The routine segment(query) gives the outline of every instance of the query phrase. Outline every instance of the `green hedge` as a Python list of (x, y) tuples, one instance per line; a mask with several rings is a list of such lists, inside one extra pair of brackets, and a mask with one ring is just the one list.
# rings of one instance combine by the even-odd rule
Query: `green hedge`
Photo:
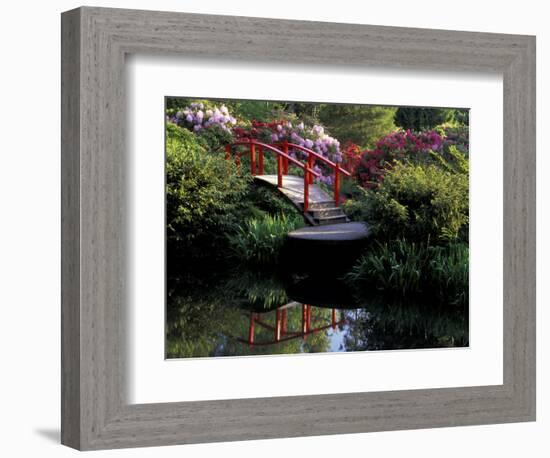
[(227, 233), (235, 232), (246, 210), (245, 197), (248, 192), (250, 179), (247, 175), (238, 173), (233, 162), (224, 160), (223, 154), (214, 154), (209, 152), (200, 138), (186, 130), (168, 123), (166, 134), (166, 215), (167, 237), (169, 261), (177, 261), (182, 269), (186, 265), (197, 267), (214, 258), (222, 258), (227, 254), (228, 248)]
[(468, 213), (469, 199), (468, 174), (463, 171), (447, 170), (434, 164), (407, 164), (397, 162), (386, 175), (382, 186), (376, 190), (363, 190), (363, 196), (346, 202), (343, 209), (353, 220), (363, 220), (367, 222), (378, 240), (388, 240), (404, 238), (410, 241), (429, 242), (433, 244), (444, 244), (450, 241), (459, 240), (468, 241)]

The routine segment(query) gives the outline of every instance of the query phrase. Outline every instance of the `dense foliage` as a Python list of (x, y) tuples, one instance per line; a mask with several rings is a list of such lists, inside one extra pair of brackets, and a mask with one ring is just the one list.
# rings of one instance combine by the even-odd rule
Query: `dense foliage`
[[(344, 343), (351, 349), (384, 348), (393, 337), (409, 342), (410, 348), (426, 345), (443, 346), (451, 342), (467, 343), (467, 312), (458, 314), (459, 320), (444, 320), (438, 312), (423, 313), (423, 305), (409, 306), (413, 296), (416, 304), (439, 302), (455, 312), (468, 305), (469, 159), (468, 110), (403, 108), (296, 102), (213, 100), (168, 98), (166, 104), (166, 223), (168, 275), (168, 296), (167, 355), (171, 357), (310, 351), (326, 351), (328, 342), (323, 332), (306, 341), (293, 340), (277, 347), (267, 346), (253, 349), (226, 336), (246, 335), (249, 321), (239, 310), (278, 307), (291, 300), (284, 287), (270, 275), (280, 267), (281, 254), (287, 233), (304, 225), (303, 215), (276, 191), (253, 182), (246, 154), (226, 160), (225, 146), (241, 139), (257, 139), (270, 144), (293, 143), (310, 149), (353, 173), (351, 179), (342, 179), (340, 196), (349, 219), (368, 223), (372, 239), (344, 278), (360, 298), (373, 293), (399, 298), (406, 306), (349, 315), (348, 319), (357, 321), (358, 331)], [(317, 161), (315, 169), (322, 177), (316, 182), (330, 194), (333, 186), (333, 171)], [(323, 275), (336, 277), (330, 257), (320, 252)], [(276, 162), (273, 154), (264, 154), (264, 173), (276, 174)], [(289, 312), (289, 323), (299, 326), (302, 318), (298, 309)], [(299, 150), (290, 148), (290, 155), (303, 162), (306, 157)], [(408, 318), (415, 334), (407, 341), (405, 324)], [(259, 338), (271, 339), (272, 333), (264, 329), (258, 331)], [(330, 312), (324, 309), (316, 319), (329, 317)], [(246, 146), (234, 147), (233, 153), (245, 151)], [(301, 169), (293, 167), (290, 173), (300, 175)], [(301, 274), (294, 272), (292, 279), (302, 280)], [(228, 272), (235, 274), (229, 282), (226, 277)], [(399, 313), (406, 315), (402, 321), (396, 318)], [(449, 327), (435, 332), (434, 326)], [(385, 336), (386, 327), (395, 334)]]
[(227, 234), (237, 231), (241, 215), (245, 208), (243, 200), (249, 189), (249, 179), (238, 174), (235, 165), (230, 161), (220, 160), (219, 156), (210, 153), (203, 142), (189, 131), (168, 123), (166, 133), (166, 202), (167, 250), (169, 261), (186, 263), (189, 267), (199, 268), (201, 264), (222, 256), (228, 245)]
[(428, 163), (432, 162), (451, 165), (457, 161), (463, 164), (467, 162), (468, 150), (468, 130), (463, 128), (446, 126), (433, 131), (415, 133), (410, 130), (404, 131), (397, 131), (382, 138), (377, 142), (374, 149), (364, 151), (360, 153), (361, 157), (357, 160), (357, 152), (355, 156), (355, 166), (352, 170), (360, 183), (365, 187), (371, 189), (378, 187), (384, 179), (386, 172), (390, 170), (394, 163), (401, 162)]
[(344, 204), (349, 216), (356, 220), (368, 221), (378, 239), (389, 240), (397, 238), (405, 238), (412, 241), (439, 243), (460, 239), (467, 240), (468, 236), (468, 176), (464, 173), (457, 173), (443, 169), (433, 164), (410, 164), (398, 162), (386, 175), (383, 185), (375, 190), (363, 190), (364, 198), (348, 201)]
[(217, 126), (222, 130), (229, 131), (231, 126), (236, 124), (236, 119), (228, 113), (228, 109), (224, 104), (218, 108), (215, 104), (210, 108), (202, 102), (195, 102), (181, 110), (176, 111), (175, 115), (172, 119), (173, 122), (181, 126), (187, 127), (197, 132), (210, 127)]
[(398, 131), (388, 135), (377, 141), (375, 149), (364, 151), (357, 167), (356, 172), (358, 179), (365, 188), (374, 188), (380, 185), (384, 178), (385, 173), (389, 170), (394, 163), (403, 160), (419, 160), (421, 156), (425, 156), (431, 151), (440, 151), (442, 144), (442, 137), (437, 133), (432, 131), (415, 134), (409, 130), (405, 131)]
[(230, 115), (227, 107), (223, 104), (219, 106), (209, 101), (193, 102), (183, 108), (179, 109), (175, 108), (168, 111), (168, 119), (169, 123), (174, 124), (195, 133), (200, 140), (210, 152), (219, 151), (227, 144), (232, 142), (234, 137), (232, 130), (232, 126), (236, 125), (236, 118)]
[(286, 234), (304, 225), (302, 218), (294, 218), (283, 215), (277, 216), (265, 215), (264, 217), (248, 219), (244, 224), (240, 226), (235, 234), (230, 236), (230, 243), (234, 256), (241, 261), (246, 263), (265, 266), (272, 266), (277, 265)]
[(432, 246), (427, 243), (410, 242), (405, 239), (397, 239), (389, 242), (377, 243), (371, 247), (367, 253), (363, 255), (346, 278), (354, 284), (360, 283), (369, 288), (373, 288), (380, 291), (396, 293), (407, 297), (411, 295), (426, 294), (448, 304), (467, 304), (468, 298), (469, 272), (469, 254), (467, 245), (462, 243), (453, 243), (447, 246)]

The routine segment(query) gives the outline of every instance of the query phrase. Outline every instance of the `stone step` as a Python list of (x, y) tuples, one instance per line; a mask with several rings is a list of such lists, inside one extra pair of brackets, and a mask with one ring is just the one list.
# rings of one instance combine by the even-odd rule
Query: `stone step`
[(343, 214), (333, 216), (318, 218), (314, 218), (315, 222), (319, 225), (325, 225), (334, 224), (347, 223), (348, 221), (346, 215), (342, 213)]
[[(333, 200), (322, 200), (324, 201), (319, 201), (311, 202), (310, 200), (308, 207), (308, 211), (313, 211), (327, 209), (338, 208)], [(300, 205), (303, 210), (303, 202), (301, 202)]]
[(342, 215), (343, 213), (341, 208), (337, 207), (332, 207), (334, 208), (324, 208), (318, 209), (308, 210), (309, 214), (314, 218), (323, 218), (333, 216)]

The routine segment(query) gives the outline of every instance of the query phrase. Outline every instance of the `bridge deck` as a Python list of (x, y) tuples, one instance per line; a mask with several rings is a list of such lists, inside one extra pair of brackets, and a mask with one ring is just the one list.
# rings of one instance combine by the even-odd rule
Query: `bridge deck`
[[(303, 206), (304, 200), (304, 181), (302, 177), (291, 175), (283, 175), (283, 187), (278, 189), (298, 207)], [(332, 201), (331, 196), (316, 184), (311, 184), (309, 187), (309, 201), (310, 205)], [(255, 179), (269, 184), (277, 188), (277, 175), (256, 175)]]

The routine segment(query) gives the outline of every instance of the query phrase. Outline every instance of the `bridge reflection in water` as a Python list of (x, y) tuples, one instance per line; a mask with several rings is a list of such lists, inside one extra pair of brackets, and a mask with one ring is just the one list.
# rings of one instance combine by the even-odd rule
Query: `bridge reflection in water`
[[(326, 324), (322, 323), (326, 319), (323, 313), (319, 316), (321, 323), (312, 323), (313, 310), (317, 308), (307, 304), (302, 304), (295, 302), (291, 302), (270, 312), (260, 313), (252, 311), (248, 312), (249, 316), (248, 338), (234, 337), (238, 341), (246, 343), (251, 347), (255, 346), (270, 345), (295, 339), (301, 339), (306, 340), (309, 334), (313, 334), (330, 329), (336, 330), (338, 325), (343, 325), (347, 322), (342, 313), (335, 308), (331, 308), (330, 321)], [(292, 308), (301, 308), (301, 327), (297, 330), (288, 329), (288, 310)], [(261, 327), (271, 333), (273, 339), (258, 341), (255, 340), (257, 327)], [(274, 325), (270, 324), (264, 317), (270, 314), (275, 314)]]
[(193, 295), (182, 289), (169, 296), (166, 358), (210, 357), (357, 351), (468, 346), (468, 312), (447, 304), (438, 304), (425, 297), (405, 299), (383, 297), (372, 291), (363, 291), (358, 295), (339, 280), (334, 278), (308, 276), (290, 280), (259, 272), (241, 270), (237, 275), (216, 281), (211, 288), (203, 288), (200, 295)]

